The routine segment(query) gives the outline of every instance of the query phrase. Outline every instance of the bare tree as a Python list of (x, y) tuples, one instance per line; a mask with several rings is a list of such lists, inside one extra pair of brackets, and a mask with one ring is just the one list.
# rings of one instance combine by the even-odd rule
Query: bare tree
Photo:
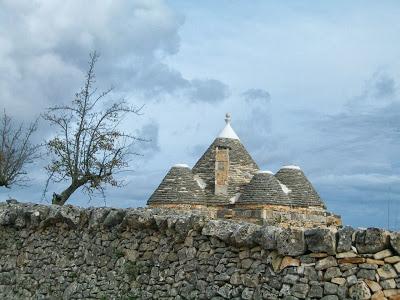
[(18, 185), (24, 185), (28, 179), (25, 175), (27, 174), (24, 168), (27, 164), (31, 163), (39, 157), (39, 145), (33, 145), (30, 141), (32, 134), (37, 130), (37, 120), (29, 125), (28, 127), (24, 128), (23, 123), (15, 126), (11, 117), (7, 115), (5, 109), (0, 119), (0, 186), (8, 188), (15, 184)]
[(115, 173), (128, 166), (130, 156), (135, 153), (130, 150), (132, 142), (139, 139), (118, 129), (118, 125), (127, 113), (139, 114), (142, 107), (136, 108), (129, 106), (124, 98), (110, 104), (110, 98), (113, 87), (99, 94), (93, 86), (95, 82), (95, 75), (94, 68), (99, 56), (95, 51), (90, 56), (88, 67), (83, 88), (78, 92), (70, 105), (50, 107), (44, 115), (44, 119), (49, 121), (51, 125), (58, 129), (57, 135), (46, 143), (47, 148), (53, 157), (46, 169), (49, 174), (45, 190), (47, 191), (49, 181), (58, 182), (69, 181), (68, 187), (60, 193), (54, 193), (52, 199), (53, 204), (63, 205), (76, 190), (82, 187), (84, 191), (90, 195), (95, 191), (99, 191), (104, 197), (104, 186), (108, 184), (116, 187), (121, 186), (121, 182), (114, 177)]

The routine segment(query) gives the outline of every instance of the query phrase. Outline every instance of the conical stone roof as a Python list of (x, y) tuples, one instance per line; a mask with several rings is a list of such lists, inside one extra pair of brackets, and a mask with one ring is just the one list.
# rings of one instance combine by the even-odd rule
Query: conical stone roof
[(276, 179), (272, 172), (266, 171), (258, 171), (251, 180), (249, 184), (245, 187), (243, 192), (236, 203), (239, 204), (259, 204), (282, 205), (292, 205), (291, 199), (288, 195), (289, 191)]
[(175, 203), (178, 204), (204, 204), (205, 199), (204, 197), (204, 193), (195, 179), (191, 170), (188, 166), (179, 164), (172, 167), (164, 178), (161, 183), (149, 199), (147, 204), (158, 204), (156, 203), (171, 204)]
[[(235, 196), (238, 192), (242, 192), (245, 185), (248, 184), (253, 176), (259, 169), (257, 165), (243, 145), (230, 124), (231, 120), (231, 116), (227, 112), (225, 120), (226, 125), (214, 141), (194, 166), (192, 172), (204, 181), (205, 185), (204, 191), (207, 199), (207, 202), (211, 204), (230, 204), (229, 199)], [(228, 188), (226, 195), (215, 195), (215, 166), (216, 148), (229, 148), (229, 154)]]
[[(249, 183), (252, 177), (259, 169), (257, 165), (245, 148), (239, 139), (217, 137), (214, 141), (198, 161), (193, 168), (193, 174), (197, 175), (206, 183), (205, 192), (208, 202), (229, 203), (229, 199), (234, 196), (237, 192), (241, 192), (245, 184)], [(215, 161), (216, 147), (229, 148), (229, 171), (228, 180), (229, 182), (227, 196), (215, 196)]]
[(306, 177), (303, 172), (299, 167), (295, 166), (285, 166), (280, 169), (275, 175), (276, 178), (290, 190), (289, 195), (292, 205), (297, 206), (301, 206), (305, 207), (310, 206), (320, 206), (325, 208), (325, 205), (312, 185)]

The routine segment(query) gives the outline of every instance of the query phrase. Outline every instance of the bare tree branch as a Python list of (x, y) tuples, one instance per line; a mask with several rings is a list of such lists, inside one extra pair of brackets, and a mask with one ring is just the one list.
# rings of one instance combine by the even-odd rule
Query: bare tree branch
[(27, 164), (31, 163), (36, 159), (40, 157), (39, 151), (40, 145), (33, 145), (30, 141), (32, 135), (37, 129), (38, 120), (32, 123), (25, 129), (22, 123), (15, 127), (11, 117), (7, 115), (5, 109), (0, 117), (0, 186), (9, 188), (13, 185), (24, 185), (29, 179), (25, 176), (27, 173), (24, 168)]
[(111, 102), (108, 98), (114, 89), (110, 88), (98, 94), (97, 89), (93, 87), (95, 83), (95, 65), (99, 57), (95, 51), (90, 56), (88, 69), (82, 89), (78, 92), (70, 105), (50, 107), (43, 117), (59, 130), (57, 136), (47, 142), (47, 148), (54, 157), (46, 168), (49, 175), (45, 190), (47, 191), (49, 182), (69, 181), (69, 186), (59, 194), (53, 193), (52, 203), (63, 205), (74, 192), (80, 188), (91, 197), (95, 190), (104, 196), (104, 189), (106, 184), (117, 187), (121, 186), (121, 182), (114, 178), (114, 174), (128, 166), (129, 156), (136, 154), (130, 150), (132, 140), (145, 141), (145, 139), (120, 131), (118, 126), (126, 114), (131, 113), (139, 115), (143, 107), (135, 108), (128, 105), (124, 98), (106, 105)]

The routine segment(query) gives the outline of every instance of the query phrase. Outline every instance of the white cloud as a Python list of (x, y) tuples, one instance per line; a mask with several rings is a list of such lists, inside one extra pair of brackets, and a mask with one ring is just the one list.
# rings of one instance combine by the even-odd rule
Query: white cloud
[[(87, 1), (65, 1), (57, 0), (51, 1), (37, 0), (35, 1), (4, 1), (0, 3), (0, 92), (1, 106), (24, 118), (40, 112), (46, 107), (57, 102), (69, 101), (79, 87), (86, 69), (89, 51), (98, 50), (101, 55), (96, 71), (99, 86), (106, 88), (110, 85), (114, 85), (117, 91), (127, 94), (142, 94), (147, 99), (155, 98), (159, 95), (191, 95), (186, 97), (195, 101), (207, 100), (202, 93), (192, 93), (199, 90), (197, 82), (186, 78), (179, 71), (165, 64), (164, 59), (179, 52), (180, 41), (179, 30), (185, 19), (169, 7), (164, 1), (158, 0), (147, 1), (142, 0), (128, 1), (118, 0), (97, 2)], [(202, 90), (213, 90), (217, 100), (223, 100), (226, 96), (218, 90), (223, 90), (224, 84), (216, 81), (205, 82)], [(216, 82), (221, 84), (216, 87)]]

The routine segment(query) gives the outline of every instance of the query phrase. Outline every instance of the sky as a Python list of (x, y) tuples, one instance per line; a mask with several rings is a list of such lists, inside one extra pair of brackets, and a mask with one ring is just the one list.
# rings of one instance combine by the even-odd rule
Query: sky
[[(172, 165), (180, 162), (193, 166), (224, 126), (224, 114), (229, 111), (232, 116), (232, 126), (261, 169), (276, 171), (283, 165), (294, 164), (300, 166), (326, 203), (328, 210), (341, 215), (344, 223), (357, 227), (376, 226), (400, 230), (400, 40), (399, 1), (237, 1), (229, 0), (213, 1), (109, 0), (95, 2), (87, 0), (66, 1), (56, 0), (0, 0), (0, 109), (4, 109), (18, 122), (29, 123), (51, 106), (70, 102), (83, 84), (89, 53), (95, 49), (101, 55), (96, 66), (97, 86), (100, 90), (115, 86), (113, 97), (125, 97), (131, 105), (144, 106), (141, 116), (129, 116), (122, 125), (123, 129), (151, 141), (135, 144), (135, 150), (143, 155), (133, 159), (132, 172), (120, 174), (126, 183), (121, 189), (107, 188), (105, 200), (100, 197), (89, 198), (78, 192), (71, 197), (69, 204), (84, 206), (142, 207)], [(41, 197), (46, 180), (46, 155), (27, 167), (30, 181), (28, 186), (0, 190), (0, 201), (9, 198), (39, 203), (49, 203), (52, 192), (60, 192), (65, 185), (50, 185), (47, 196)], [(33, 140), (40, 143), (54, 136), (54, 130), (42, 119)]]

